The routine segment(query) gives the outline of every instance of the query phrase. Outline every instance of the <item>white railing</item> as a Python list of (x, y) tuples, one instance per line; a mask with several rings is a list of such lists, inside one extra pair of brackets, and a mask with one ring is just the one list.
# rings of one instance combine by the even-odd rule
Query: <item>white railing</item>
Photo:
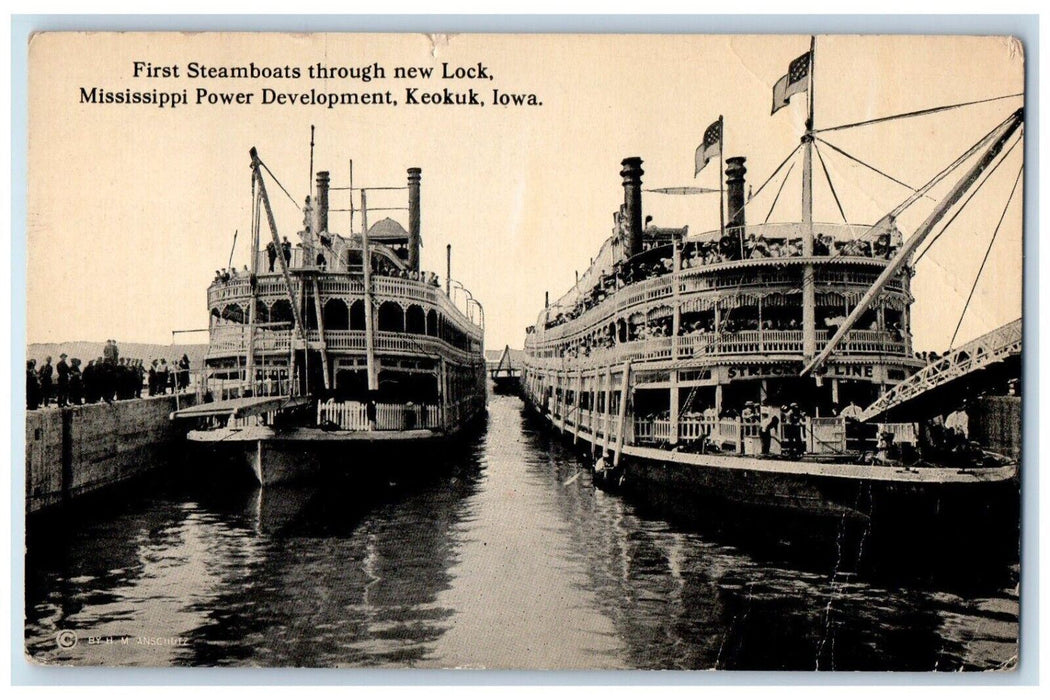
[[(408, 404), (376, 403), (375, 431), (389, 430), (432, 429), (442, 427), (440, 406), (429, 404)], [(343, 430), (354, 431), (367, 431), (373, 429), (369, 424), (366, 404), (353, 401), (338, 402), (331, 400), (317, 403), (317, 425), (334, 424)]]
[[(702, 333), (678, 336), (678, 358), (701, 357), (707, 355), (730, 355), (777, 354), (801, 355), (803, 343), (802, 331), (749, 330), (732, 333)], [(527, 342), (525, 347), (531, 366), (572, 367), (580, 364), (591, 365), (615, 364), (626, 361), (671, 359), (673, 355), (673, 338), (664, 336), (615, 344), (611, 347), (592, 348), (589, 352), (568, 353), (563, 357), (544, 358), (535, 355), (538, 346)], [(900, 356), (906, 354), (906, 344), (888, 331), (856, 330), (849, 333), (839, 352), (851, 355), (875, 354)], [(815, 333), (818, 346), (827, 342), (829, 334), (825, 329)]]
[[(743, 454), (754, 454), (760, 451), (754, 440), (760, 436), (761, 424), (755, 420), (748, 421), (738, 418), (719, 418), (712, 416), (688, 416), (679, 419), (678, 442), (691, 442), (706, 439), (723, 450)], [(806, 417), (803, 422), (803, 428), (807, 443), (807, 452), (811, 454), (842, 454), (846, 452), (846, 430), (845, 419), (841, 417)], [(672, 424), (668, 418), (635, 418), (633, 435), (638, 444), (670, 442), (672, 436)], [(879, 433), (891, 433), (894, 437), (894, 443), (916, 445), (918, 441), (916, 426), (912, 423), (889, 423), (876, 426)], [(779, 454), (783, 431), (779, 426), (771, 432), (770, 454)]]

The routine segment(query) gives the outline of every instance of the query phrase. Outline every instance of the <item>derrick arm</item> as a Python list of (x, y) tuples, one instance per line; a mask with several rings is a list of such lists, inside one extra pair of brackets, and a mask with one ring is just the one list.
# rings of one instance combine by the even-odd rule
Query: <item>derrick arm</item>
[(273, 242), (278, 252), (277, 260), (280, 264), (297, 329), (301, 338), (305, 340), (305, 329), (300, 312), (299, 304), (294, 291), (287, 263), (285, 259), (264, 181), (259, 169), (261, 163), (256, 150), (253, 146), (250, 150), (252, 172), (259, 189), (259, 195), (264, 207)]

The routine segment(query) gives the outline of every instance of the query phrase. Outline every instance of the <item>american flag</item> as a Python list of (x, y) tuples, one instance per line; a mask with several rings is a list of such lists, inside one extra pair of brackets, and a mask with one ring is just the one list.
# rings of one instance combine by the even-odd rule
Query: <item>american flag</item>
[(695, 167), (694, 178), (709, 163), (712, 158), (721, 154), (722, 142), (722, 120), (720, 116), (720, 119), (714, 122), (705, 130), (702, 143), (697, 149), (695, 153)]
[(773, 99), (772, 114), (787, 105), (791, 96), (799, 92), (808, 91), (810, 80), (811, 52), (807, 52), (790, 62), (788, 73), (779, 79), (773, 89)]

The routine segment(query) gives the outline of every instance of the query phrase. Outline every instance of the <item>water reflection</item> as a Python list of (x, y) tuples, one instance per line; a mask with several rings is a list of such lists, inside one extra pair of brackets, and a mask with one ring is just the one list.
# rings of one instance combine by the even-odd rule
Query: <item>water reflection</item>
[[(1009, 547), (990, 556), (917, 567), (899, 552), (861, 557), (849, 552), (849, 538), (782, 531), (759, 521), (731, 527), (732, 519), (656, 493), (625, 498), (597, 490), (571, 450), (530, 421), (515, 398), (493, 396), (487, 429), (447, 455), (421, 454), (414, 478), (405, 469), (376, 485), (346, 475), (309, 486), (255, 489), (172, 478), (31, 526), (27, 562), (27, 651), (42, 662), (129, 665), (374, 666), (410, 667), (923, 670), (989, 669), (1011, 664), (1017, 653), (1018, 564)], [(54, 635), (68, 628), (80, 633), (78, 646), (59, 651)], [(180, 638), (178, 643), (138, 643), (136, 637)], [(374, 464), (371, 472), (389, 473), (390, 464)]]

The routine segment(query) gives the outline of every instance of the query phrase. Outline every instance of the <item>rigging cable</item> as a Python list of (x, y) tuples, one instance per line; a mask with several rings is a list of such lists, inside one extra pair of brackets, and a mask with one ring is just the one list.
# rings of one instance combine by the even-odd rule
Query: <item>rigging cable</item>
[(765, 187), (802, 147), (800, 142), (762, 184), (754, 193), (744, 205), (732, 213), (728, 218), (728, 220), (732, 221), (734, 217), (744, 209), (749, 201), (760, 194)]
[(872, 119), (863, 121), (815, 130), (813, 133), (821, 133), (846, 129), (894, 120), (926, 115), (963, 107), (987, 103), (1017, 97), (1023, 97), (1024, 92), (990, 98), (930, 108)]
[(892, 210), (888, 216), (895, 219), (919, 199), (924, 196), (936, 185), (950, 173), (971, 157), (987, 144), (1008, 124), (1015, 118), (1016, 112), (1001, 122), (979, 140), (969, 149), (936, 175), (925, 185)]
[(995, 164), (989, 169), (980, 183), (973, 189), (965, 200), (941, 229), (917, 255), (912, 265), (913, 268), (925, 255), (961, 213), (972, 199), (1005, 160), (1013, 150), (1021, 141), (1023, 136), (1019, 135), (1017, 140)]
[(786, 184), (795, 164), (796, 163), (792, 163), (787, 172), (778, 190), (771, 206), (763, 223), (768, 223), (772, 213)]
[(991, 250), (1017, 188), (1023, 172), (1024, 166), (1023, 161), (1016, 177), (1000, 218), (990, 240), (980, 267), (978, 271), (959, 319), (951, 340), (949, 344), (949, 348), (953, 348), (958, 333), (983, 271)]
[(299, 204), (264, 162), (260, 158), (259, 162), (266, 171), (272, 177), (274, 181), (286, 195), (293, 204), (299, 209)]
[(819, 149), (814, 141), (814, 149), (816, 152), (835, 202), (837, 206), (844, 223), (849, 227), (849, 223), (845, 214), (842, 206), (823, 158)]
[[(920, 198), (925, 196), (933, 187), (964, 162), (971, 157), (1011, 120), (1012, 115), (995, 127), (952, 163), (943, 169), (922, 187), (886, 215), (882, 220), (893, 220)], [(871, 227), (857, 239), (862, 241), (876, 237), (885, 232), (876, 226)], [(827, 259), (831, 261), (843, 255), (844, 251), (838, 251)], [(992, 169), (992, 172), (1002, 162), (1001, 158)], [(915, 261), (921, 258), (921, 253)], [(990, 172), (986, 172), (986, 179)], [(972, 199), (973, 192), (969, 195)], [(935, 241), (939, 234), (931, 242)]]
[[(917, 189), (852, 155), (835, 145), (819, 137), (815, 137), (816, 140), (824, 144), (849, 159), (867, 168), (899, 185), (908, 189), (912, 192), (918, 192)], [(925, 195), (928, 198), (935, 201), (933, 197)]]

